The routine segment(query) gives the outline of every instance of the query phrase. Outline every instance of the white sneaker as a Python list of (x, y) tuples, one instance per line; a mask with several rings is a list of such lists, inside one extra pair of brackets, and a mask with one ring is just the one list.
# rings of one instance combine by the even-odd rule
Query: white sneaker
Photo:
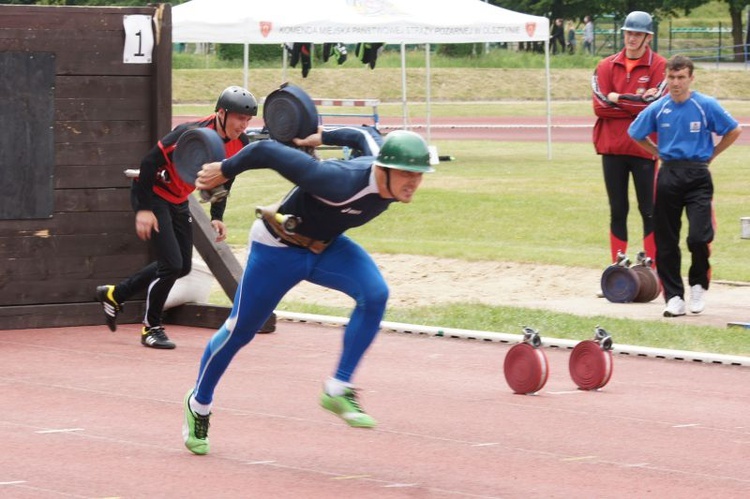
[(704, 295), (706, 291), (699, 283), (691, 287), (691, 294), (689, 304), (689, 309), (691, 313), (697, 314), (702, 312), (705, 308), (705, 304)]
[(673, 317), (684, 316), (686, 313), (686, 309), (684, 300), (678, 296), (673, 296), (667, 303), (666, 307), (663, 313), (664, 317)]

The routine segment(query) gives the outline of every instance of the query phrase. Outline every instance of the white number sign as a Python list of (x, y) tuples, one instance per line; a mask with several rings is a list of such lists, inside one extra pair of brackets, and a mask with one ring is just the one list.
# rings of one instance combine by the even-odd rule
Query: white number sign
[(154, 38), (152, 24), (152, 16), (144, 15), (124, 15), (123, 22), (125, 33), (125, 38), (123, 60), (124, 64), (150, 64), (152, 61), (152, 52), (154, 44)]

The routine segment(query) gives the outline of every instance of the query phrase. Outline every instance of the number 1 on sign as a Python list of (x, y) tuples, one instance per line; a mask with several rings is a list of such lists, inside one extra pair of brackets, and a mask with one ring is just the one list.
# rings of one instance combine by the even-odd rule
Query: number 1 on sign
[(147, 64), (152, 62), (152, 52), (154, 44), (154, 38), (152, 26), (152, 16), (142, 15), (126, 15), (122, 17), (125, 34), (125, 39), (123, 57), (124, 64)]
[(145, 55), (142, 52), (142, 31), (140, 30), (135, 34), (138, 38), (138, 50), (134, 55), (137, 57), (141, 57)]

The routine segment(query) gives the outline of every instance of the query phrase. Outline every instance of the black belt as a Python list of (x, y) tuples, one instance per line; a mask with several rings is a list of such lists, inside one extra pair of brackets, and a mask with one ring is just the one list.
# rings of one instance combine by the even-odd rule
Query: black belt
[(672, 161), (663, 161), (662, 164), (664, 166), (669, 166), (687, 168), (708, 168), (709, 164), (706, 162), (695, 161), (677, 160)]

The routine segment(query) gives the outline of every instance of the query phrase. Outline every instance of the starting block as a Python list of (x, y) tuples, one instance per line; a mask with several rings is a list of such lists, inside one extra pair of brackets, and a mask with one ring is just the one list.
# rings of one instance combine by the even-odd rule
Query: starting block
[(726, 327), (735, 327), (739, 328), (750, 329), (750, 322), (728, 322)]

